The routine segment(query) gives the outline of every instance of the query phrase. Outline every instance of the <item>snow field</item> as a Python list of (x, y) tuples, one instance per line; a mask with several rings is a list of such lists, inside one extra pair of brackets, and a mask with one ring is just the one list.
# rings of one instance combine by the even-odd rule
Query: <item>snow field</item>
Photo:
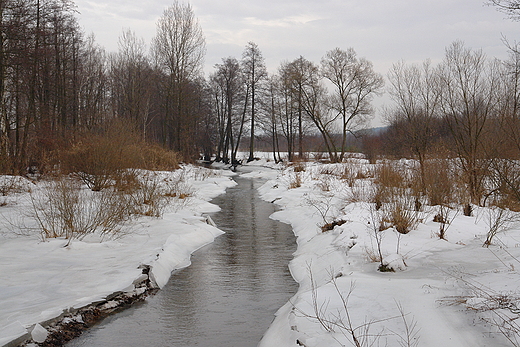
[[(436, 209), (425, 205), (417, 227), (407, 234), (399, 234), (393, 227), (382, 232), (381, 246), (384, 259), (396, 272), (383, 273), (377, 270), (379, 263), (372, 260), (377, 251), (372, 225), (371, 205), (362, 199), (374, 179), (366, 178), (356, 179), (354, 183), (330, 173), (343, 171), (342, 164), (329, 164), (325, 165), (306, 163), (304, 171), (296, 172), (292, 166), (280, 172), (260, 188), (262, 198), (277, 204), (283, 209), (273, 214), (271, 218), (291, 224), (297, 238), (298, 248), (289, 266), (293, 276), (300, 286), (293, 298), (277, 312), (275, 320), (260, 343), (260, 347), (304, 345), (308, 347), (353, 345), (352, 331), (363, 345), (445, 347), (476, 346), (507, 346), (511, 345), (497, 327), (488, 322), (496, 317), (490, 308), (494, 302), (493, 295), (507, 295), (515, 306), (518, 301), (519, 275), (516, 269), (520, 258), (520, 234), (517, 226), (508, 231), (501, 233), (490, 248), (482, 247), (487, 231), (485, 218), (486, 208), (475, 208), (474, 216), (468, 217), (454, 210), (451, 214), (452, 221), (443, 240), (438, 238), (439, 223), (433, 222)], [(322, 233), (321, 226), (326, 222), (343, 219), (347, 223)], [(370, 170), (371, 165), (360, 159), (351, 159), (360, 171)], [(496, 311), (508, 315), (509, 310), (502, 308)], [(297, 174), (299, 183), (294, 184)]]
[[(0, 347), (17, 338), (31, 332), (40, 340), (44, 334), (43, 328), (36, 324), (57, 317), (70, 308), (79, 308), (104, 299), (115, 292), (131, 292), (135, 290), (134, 282), (142, 276), (142, 265), (151, 267), (150, 276), (159, 288), (166, 284), (172, 271), (190, 265), (190, 254), (211, 241), (222, 232), (210, 223), (202, 214), (217, 211), (219, 207), (208, 203), (212, 198), (225, 192), (226, 188), (236, 184), (230, 177), (231, 173), (223, 171), (218, 173), (210, 170), (187, 166), (178, 171), (157, 173), (164, 180), (175, 179), (175, 175), (182, 174), (184, 184), (194, 193), (186, 199), (171, 198), (171, 203), (161, 218), (141, 217), (133, 220), (115, 237), (101, 241), (100, 235), (89, 235), (80, 241), (75, 239), (68, 245), (68, 241), (62, 238), (42, 240), (38, 231), (34, 230), (35, 223), (31, 220), (29, 190), (34, 192), (44, 186), (44, 182), (33, 183), (23, 179), (24, 188), (12, 192), (4, 198), (5, 206), (0, 207)], [(22, 231), (17, 226), (23, 226)]]

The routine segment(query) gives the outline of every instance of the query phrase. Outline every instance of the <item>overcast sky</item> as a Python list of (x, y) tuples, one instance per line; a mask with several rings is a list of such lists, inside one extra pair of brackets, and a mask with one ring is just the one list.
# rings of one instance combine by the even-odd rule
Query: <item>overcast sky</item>
[[(264, 56), (269, 72), (275, 72), (281, 61), (291, 61), (301, 55), (317, 64), (326, 52), (336, 47), (345, 49), (351, 47), (361, 56), (373, 62), (376, 70), (385, 75), (392, 64), (402, 59), (408, 62), (421, 62), (428, 58), (435, 62), (442, 60), (446, 47), (456, 40), (462, 40), (468, 48), (481, 48), (490, 57), (507, 59), (507, 50), (502, 41), (502, 36), (511, 41), (520, 40), (520, 22), (514, 22), (494, 8), (484, 4), (485, 0), (242, 0), (190, 0), (192, 6), (206, 37), (207, 51), (205, 66), (206, 75), (213, 71), (213, 65), (220, 62), (223, 57), (233, 56), (239, 59), (247, 42), (252, 41), (258, 45)], [(163, 10), (173, 3), (169, 0), (77, 0), (80, 24), (87, 33), (94, 32), (97, 42), (110, 51), (116, 51), (118, 38), (124, 28), (130, 28), (148, 44), (155, 34), (157, 20), (162, 14)], [(387, 102), (379, 100), (378, 104)]]

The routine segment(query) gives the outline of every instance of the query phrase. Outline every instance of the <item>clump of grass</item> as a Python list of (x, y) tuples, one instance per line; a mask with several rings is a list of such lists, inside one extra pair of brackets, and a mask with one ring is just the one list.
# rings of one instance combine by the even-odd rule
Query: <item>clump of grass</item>
[(306, 166), (304, 162), (295, 162), (293, 166), (293, 171), (296, 173), (305, 172), (306, 170)]
[(388, 208), (388, 220), (396, 230), (398, 232), (401, 234), (407, 234), (416, 227), (419, 222), (418, 217), (416, 211), (411, 210), (405, 200), (407, 199), (400, 199), (391, 204)]
[(302, 172), (296, 172), (289, 183), (289, 189), (294, 189), (300, 187), (301, 187), (302, 181), (301, 175), (300, 173)]

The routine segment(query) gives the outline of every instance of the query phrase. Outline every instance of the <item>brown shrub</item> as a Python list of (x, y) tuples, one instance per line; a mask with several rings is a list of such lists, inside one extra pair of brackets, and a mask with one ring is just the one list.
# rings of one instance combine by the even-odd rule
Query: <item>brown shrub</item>
[(119, 122), (113, 122), (104, 132), (92, 132), (80, 137), (78, 141), (68, 150), (62, 151), (60, 155), (61, 168), (63, 173), (75, 173), (90, 189), (97, 191), (114, 185), (128, 188), (135, 179), (132, 169), (153, 169), (172, 170), (178, 167), (178, 157), (176, 153), (163, 149), (156, 145), (150, 145), (143, 141), (140, 136), (130, 127)]
[(406, 203), (405, 199), (401, 199), (396, 201), (389, 206), (388, 213), (388, 220), (397, 231), (402, 234), (407, 234), (416, 227), (419, 221), (418, 218), (417, 213), (409, 208), (408, 204)]
[(98, 232), (102, 235), (115, 235), (121, 230), (121, 226), (128, 220), (133, 212), (132, 207), (125, 195), (113, 189), (107, 189), (100, 192), (92, 192), (85, 194), (78, 183), (74, 180), (62, 178), (51, 182), (45, 189), (38, 193), (31, 194), (33, 216), (39, 225), (43, 238), (65, 237), (70, 240), (75, 239), (80, 239), (88, 234)]
[(386, 161), (377, 167), (375, 174), (375, 183), (376, 183), (385, 187), (394, 187), (398, 188), (404, 186), (406, 182), (405, 178), (405, 174), (398, 168), (397, 164)]
[(425, 162), (424, 192), (432, 206), (438, 205), (449, 204), (453, 202), (455, 198), (454, 193), (456, 190), (454, 179), (451, 174), (448, 159), (433, 159)]

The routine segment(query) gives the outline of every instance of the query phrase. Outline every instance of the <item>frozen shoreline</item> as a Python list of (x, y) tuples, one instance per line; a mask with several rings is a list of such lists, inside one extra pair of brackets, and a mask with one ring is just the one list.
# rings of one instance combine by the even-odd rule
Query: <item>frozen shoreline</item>
[[(212, 198), (224, 193), (226, 188), (236, 184), (230, 177), (232, 173), (223, 171), (217, 176), (211, 176), (204, 179), (190, 178), (188, 182), (196, 193), (185, 206), (177, 206), (177, 211), (165, 212), (162, 218), (142, 217), (132, 223), (121, 237), (100, 243), (98, 239), (85, 238), (81, 241), (76, 240), (66, 247), (67, 239), (51, 239), (41, 243), (38, 235), (14, 236), (6, 231), (1, 234), (0, 253), (0, 335), (0, 346), (10, 345), (11, 341), (24, 340), (39, 323), (51, 322), (64, 313), (104, 301), (117, 293), (141, 294), (144, 290), (143, 284), (148, 278), (143, 272), (142, 267), (149, 267), (152, 286), (160, 288), (167, 282), (172, 271), (189, 265), (191, 253), (212, 241), (223, 232), (209, 223), (203, 214), (218, 211), (219, 207), (208, 203)], [(3, 220), (15, 220), (27, 201), (21, 193), (10, 204), (2, 208)]]
[[(402, 259), (401, 268), (394, 273), (384, 273), (377, 271), (378, 264), (368, 260), (370, 250), (374, 249), (374, 241), (370, 234), (370, 217), (366, 202), (346, 201), (352, 190), (345, 182), (330, 175), (336, 165), (306, 164), (305, 169), (299, 173), (299, 186), (292, 185), (297, 174), (290, 167), (268, 181), (259, 189), (263, 199), (278, 204), (282, 210), (273, 214), (271, 218), (290, 224), (297, 238), (298, 248), (289, 266), (294, 279), (299, 283), (299, 290), (276, 314), (275, 319), (258, 347), (295, 347), (299, 346), (314, 347), (350, 345), (350, 328), (367, 342), (377, 339), (384, 345), (400, 346), (404, 339), (409, 339), (410, 346), (437, 347), (510, 346), (509, 342), (497, 329), (481, 320), (492, 314), (486, 308), (489, 303), (485, 296), (479, 296), (479, 285), (492, 293), (516, 296), (520, 281), (515, 267), (520, 255), (518, 244), (518, 227), (501, 234), (499, 244), (489, 248), (481, 247), (486, 236), (485, 208), (475, 208), (475, 216), (469, 217), (455, 213), (445, 241), (435, 236), (440, 224), (432, 221), (434, 213), (426, 213), (417, 228), (404, 235), (390, 229), (386, 230), (382, 244), (383, 253), (389, 260)], [(343, 219), (347, 223), (322, 233), (323, 219), (316, 201), (327, 201), (328, 211), (334, 219)], [(368, 180), (360, 180), (359, 184), (368, 184)], [(405, 332), (413, 326), (412, 335)], [(321, 325), (318, 316), (327, 322)], [(361, 167), (369, 164), (359, 161)], [(322, 185), (327, 182), (327, 191)]]

